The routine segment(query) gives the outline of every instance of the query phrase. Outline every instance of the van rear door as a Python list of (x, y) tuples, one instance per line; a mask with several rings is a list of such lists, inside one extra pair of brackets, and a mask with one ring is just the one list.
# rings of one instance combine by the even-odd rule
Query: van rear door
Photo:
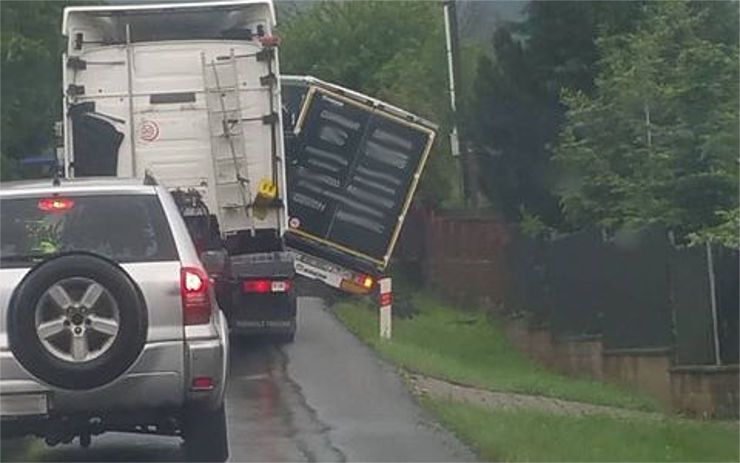
[(281, 79), (288, 165), (287, 174), (287, 189), (289, 220), (286, 238), (287, 245), (301, 253), (355, 270), (376, 275), (386, 268), (434, 140), (436, 126), (407, 112), (370, 97), (309, 77), (285, 77)]

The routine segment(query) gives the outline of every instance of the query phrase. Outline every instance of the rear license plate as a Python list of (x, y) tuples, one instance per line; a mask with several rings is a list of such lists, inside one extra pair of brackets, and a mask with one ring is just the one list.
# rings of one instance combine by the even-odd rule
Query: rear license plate
[(287, 286), (285, 282), (283, 281), (274, 281), (272, 282), (271, 291), (274, 292), (283, 292), (287, 291)]
[(235, 323), (236, 327), (241, 328), (288, 328), (292, 327), (293, 323), (292, 321), (284, 321), (278, 320), (272, 321), (268, 320), (264, 321), (254, 321), (236, 320)]
[(4, 394), (0, 396), (0, 415), (5, 416), (34, 415), (46, 415), (48, 411), (47, 394)]

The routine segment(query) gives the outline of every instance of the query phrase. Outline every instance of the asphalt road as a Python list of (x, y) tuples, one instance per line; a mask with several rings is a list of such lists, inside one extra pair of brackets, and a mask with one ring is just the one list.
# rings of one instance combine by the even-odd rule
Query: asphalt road
[[(368, 348), (358, 341), (325, 309), (321, 299), (303, 296), (299, 301), (299, 329), (294, 344), (277, 346), (264, 339), (236, 340), (232, 342), (231, 374), (227, 392), (227, 407), (231, 461), (470, 461), (474, 455), (459, 441), (435, 422), (410, 396), (393, 368), (378, 359)], [(38, 439), (4, 443), (3, 461), (13, 457), (23, 460), (66, 461), (180, 461), (184, 459), (179, 439), (114, 433), (94, 437), (91, 447), (84, 449), (74, 444), (48, 448)]]

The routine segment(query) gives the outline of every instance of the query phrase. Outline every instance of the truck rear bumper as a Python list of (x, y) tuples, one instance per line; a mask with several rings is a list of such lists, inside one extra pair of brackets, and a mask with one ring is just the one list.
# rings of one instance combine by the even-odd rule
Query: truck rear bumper
[(227, 313), (231, 333), (247, 334), (268, 333), (285, 333), (295, 331), (297, 307), (295, 294), (293, 290), (286, 294), (241, 294), (234, 305)]

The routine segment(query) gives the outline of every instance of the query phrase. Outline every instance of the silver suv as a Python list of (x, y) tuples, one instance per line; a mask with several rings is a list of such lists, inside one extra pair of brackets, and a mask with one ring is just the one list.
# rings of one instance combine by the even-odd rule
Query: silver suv
[(0, 408), (3, 436), (34, 434), (45, 438), (48, 445), (72, 441), (77, 435), (82, 446), (90, 445), (91, 436), (108, 431), (141, 432), (182, 436), (187, 454), (197, 460), (224, 461), (228, 456), (224, 400), (228, 353), (227, 323), (216, 303), (211, 284), (173, 199), (163, 187), (144, 181), (112, 179), (2, 183), (0, 190)]

